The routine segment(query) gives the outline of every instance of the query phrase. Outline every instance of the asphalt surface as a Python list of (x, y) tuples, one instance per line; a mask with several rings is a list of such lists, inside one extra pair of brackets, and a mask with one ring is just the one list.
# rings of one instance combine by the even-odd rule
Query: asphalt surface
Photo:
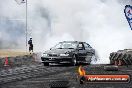
[[(27, 69), (31, 69), (30, 70), (26, 70), (25, 73), (20, 73), (20, 70), (18, 71), (19, 75), (18, 75), (9, 76), (4, 80), (8, 79), (9, 80), (9, 78), (8, 77), (14, 78), (14, 80), (3, 82), (3, 84), (1, 80), (0, 84), (1, 82), (0, 88), (50, 88), (52, 86), (58, 86), (58, 85), (62, 88), (62, 86), (67, 86), (69, 88), (132, 88), (132, 81), (131, 81), (128, 83), (91, 83), (79, 84), (79, 80), (77, 78), (77, 72), (78, 66), (74, 66), (60, 65), (55, 65), (47, 67), (42, 66), (44, 65), (39, 65), (37, 66), (32, 66)], [(86, 70), (87, 74), (130, 74), (131, 78), (132, 72), (132, 66), (121, 66), (119, 67), (119, 71), (105, 71), (104, 68), (105, 65), (87, 65), (83, 67)], [(37, 68), (39, 70), (34, 70)], [(23, 72), (22, 70), (21, 72)]]

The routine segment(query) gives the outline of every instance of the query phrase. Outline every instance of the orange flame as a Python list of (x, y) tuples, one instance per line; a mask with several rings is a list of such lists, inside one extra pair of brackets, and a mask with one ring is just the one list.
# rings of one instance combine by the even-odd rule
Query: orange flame
[(78, 72), (80, 76), (84, 76), (86, 73), (84, 69), (81, 67), (83, 66), (79, 66), (78, 71)]

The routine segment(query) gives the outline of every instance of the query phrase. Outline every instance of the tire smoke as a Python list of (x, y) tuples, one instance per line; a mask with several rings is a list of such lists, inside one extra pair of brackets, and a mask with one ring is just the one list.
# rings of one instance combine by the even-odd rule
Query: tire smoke
[[(98, 55), (97, 62), (92, 62), (92, 64), (105, 64), (109, 63), (109, 54), (114, 51), (120, 50), (121, 49), (132, 48), (132, 43), (131, 39), (132, 35), (132, 31), (130, 29), (126, 19), (125, 20), (124, 9), (125, 5), (128, 4), (132, 5), (132, 1), (130, 0), (90, 0), (92, 1), (84, 0), (32, 0), (28, 0), (28, 38), (31, 37), (33, 38), (34, 48), (36, 52), (40, 51), (44, 51), (52, 47), (57, 43), (61, 41), (72, 40), (85, 41), (91, 45), (92, 47), (96, 49), (97, 57)], [(16, 0), (3, 0), (5, 1), (1, 1), (0, 6), (0, 44), (2, 44), (1, 48), (19, 48), (24, 49), (25, 47), (25, 4), (19, 5), (14, 1)], [(7, 32), (10, 30), (12, 32)], [(9, 11), (10, 9), (10, 13), (9, 15)], [(4, 40), (3, 38), (4, 35)]]

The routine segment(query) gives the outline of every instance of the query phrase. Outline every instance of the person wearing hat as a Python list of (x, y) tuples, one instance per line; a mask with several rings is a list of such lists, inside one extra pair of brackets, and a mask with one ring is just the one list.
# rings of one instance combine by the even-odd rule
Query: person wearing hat
[(33, 47), (32, 38), (30, 38), (30, 40), (28, 41), (29, 47), (29, 51), (31, 55), (31, 50), (33, 53)]

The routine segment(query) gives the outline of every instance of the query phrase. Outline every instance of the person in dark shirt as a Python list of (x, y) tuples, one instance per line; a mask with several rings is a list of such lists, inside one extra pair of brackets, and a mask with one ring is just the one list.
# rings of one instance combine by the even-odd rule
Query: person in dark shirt
[(33, 47), (32, 38), (30, 38), (30, 40), (28, 41), (29, 47), (29, 51), (31, 55), (31, 50), (33, 53)]

